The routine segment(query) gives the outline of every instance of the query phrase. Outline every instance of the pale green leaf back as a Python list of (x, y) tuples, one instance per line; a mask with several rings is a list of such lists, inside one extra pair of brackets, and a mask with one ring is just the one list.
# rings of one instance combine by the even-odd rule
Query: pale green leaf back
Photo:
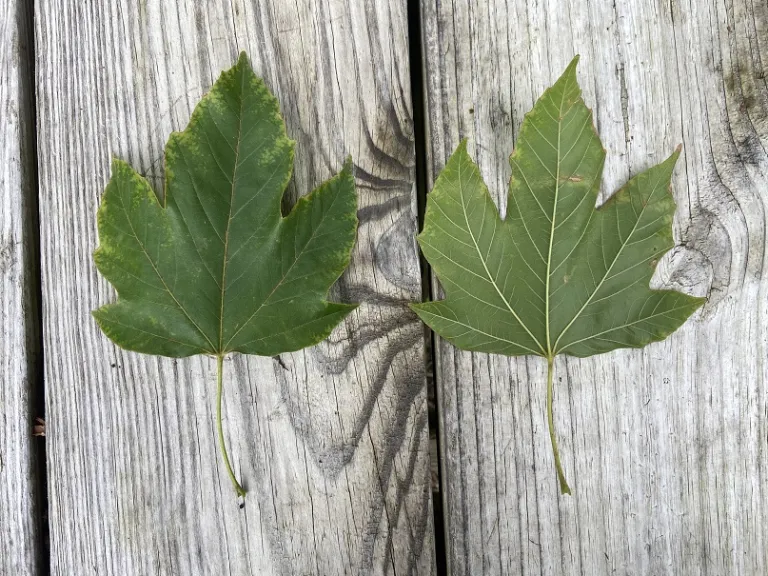
[(675, 205), (669, 190), (672, 173), (679, 151), (665, 161), (633, 178), (599, 209), (595, 209), (605, 154), (594, 127), (591, 112), (584, 104), (576, 77), (576, 58), (554, 85), (541, 96), (524, 120), (511, 161), (512, 168), (506, 218), (502, 221), (475, 163), (470, 158), (463, 140), (440, 174), (428, 198), (424, 229), (419, 238), (420, 246), (444, 288), (445, 300), (413, 305), (415, 312), (440, 335), (462, 349), (510, 355), (535, 354), (550, 358), (562, 353), (583, 357), (623, 347), (640, 347), (666, 337), (686, 320), (704, 301), (678, 292), (650, 290), (649, 283), (659, 258), (673, 246), (672, 227)]

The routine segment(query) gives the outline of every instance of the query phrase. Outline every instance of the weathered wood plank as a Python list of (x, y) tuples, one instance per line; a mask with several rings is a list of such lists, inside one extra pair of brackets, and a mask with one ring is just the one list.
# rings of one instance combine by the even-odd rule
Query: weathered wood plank
[(765, 217), (768, 200), (768, 90), (766, 84), (768, 6), (765, 2), (733, 1), (543, 2), (532, 0), (431, 2), (422, 6), (430, 141), (430, 182), (465, 135), (490, 187), (504, 210), (510, 169), (508, 159), (523, 116), (540, 93), (555, 80), (575, 53), (582, 53), (579, 78), (608, 153), (604, 180), (605, 190), (612, 191), (629, 176), (665, 157), (680, 142), (685, 153), (675, 173), (676, 234), (686, 247), (674, 251), (659, 274), (659, 280), (711, 298), (705, 309), (668, 340), (641, 351), (624, 351), (584, 360), (560, 358), (556, 364), (556, 426), (574, 497), (559, 497), (545, 418), (545, 360), (505, 358), (459, 352), (442, 342), (438, 349), (438, 370), (448, 554), (452, 576), (527, 574), (768, 574), (768, 324)]
[[(38, 49), (43, 289), (44, 293), (52, 570), (52, 574), (202, 574), (259, 575), (432, 574), (433, 563), (426, 400), (424, 390), (423, 330), (404, 303), (421, 297), (415, 233), (414, 153), (404, 0), (372, 3), (329, 1), (270, 2), (100, 1), (38, 1), (36, 32)], [(225, 428), (236, 473), (250, 492), (241, 509), (218, 456), (214, 422), (215, 361), (204, 357), (176, 361), (121, 352), (100, 333), (89, 312), (115, 296), (96, 272), (90, 254), (97, 244), (95, 214), (113, 155), (129, 160), (161, 188), (163, 146), (170, 132), (184, 127), (195, 104), (219, 74), (243, 49), (283, 105), (289, 135), (298, 142), (291, 196), (306, 192), (339, 169), (347, 153), (353, 158), (360, 195), (360, 231), (352, 263), (332, 297), (364, 304), (325, 344), (277, 359), (236, 356), (226, 361)]]
[(38, 278), (34, 261), (36, 250), (35, 211), (35, 175), (33, 93), (32, 65), (33, 61), (31, 13), (23, 1), (0, 0), (0, 113), (0, 327), (0, 486), (0, 574), (38, 575), (40, 567), (38, 511), (37, 452), (32, 432), (37, 381), (38, 316), (36, 283)]

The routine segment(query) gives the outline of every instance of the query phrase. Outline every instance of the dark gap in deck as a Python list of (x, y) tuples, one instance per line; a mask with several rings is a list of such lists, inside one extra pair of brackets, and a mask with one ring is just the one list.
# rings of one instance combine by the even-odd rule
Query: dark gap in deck
[[(408, 0), (407, 8), (408, 15), (409, 62), (414, 132), (415, 154), (415, 180), (417, 195), (418, 221), (419, 230), (423, 229), (428, 183), (427, 163), (426, 96), (424, 88), (424, 68), (422, 40), (421, 4), (419, 0)], [(440, 457), (439, 415), (437, 397), (434, 355), (434, 333), (424, 323), (424, 354), (426, 366), (426, 381), (428, 394), (430, 447), (436, 444), (436, 486), (433, 486), (432, 494), (436, 572), (438, 576), (447, 575), (442, 488), (442, 464)], [(431, 269), (423, 254), (419, 253), (423, 302), (432, 300), (432, 278)]]
[[(19, 16), (19, 38), (24, 44), (23, 51), (27, 55), (22, 87), (22, 91), (28, 104), (24, 111), (23, 121), (25, 156), (30, 159), (26, 179), (26, 189), (29, 193), (24, 207), (23, 236), (27, 242), (25, 254), (27, 313), (27, 354), (30, 400), (28, 417), (30, 435), (34, 434), (38, 418), (45, 420), (45, 401), (41, 258), (40, 241), (39, 196), (37, 131), (35, 19), (35, 1), (22, 1)], [(35, 502), (37, 521), (37, 541), (35, 545), (37, 560), (37, 575), (46, 576), (50, 574), (50, 558), (47, 483), (47, 461), (45, 435), (35, 435), (31, 448), (35, 471), (33, 480), (35, 484)]]

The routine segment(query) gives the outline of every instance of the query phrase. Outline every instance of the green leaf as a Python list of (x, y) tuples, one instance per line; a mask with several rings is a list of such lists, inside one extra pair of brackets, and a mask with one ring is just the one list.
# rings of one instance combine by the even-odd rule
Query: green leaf
[(584, 357), (626, 347), (638, 348), (663, 339), (680, 326), (705, 300), (669, 290), (650, 290), (649, 283), (660, 257), (673, 246), (672, 227), (675, 203), (668, 189), (679, 148), (666, 160), (633, 178), (597, 210), (596, 204), (605, 153), (593, 125), (591, 112), (584, 104), (576, 77), (577, 56), (554, 85), (545, 92), (525, 118), (511, 160), (512, 169), (506, 219), (502, 220), (463, 141), (445, 166), (428, 198), (424, 229), (418, 239), (424, 254), (444, 287), (445, 300), (412, 305), (419, 316), (442, 337), (461, 349), (514, 356), (532, 354), (548, 359), (548, 413), (553, 449), (562, 491), (569, 492), (560, 464), (552, 424), (552, 362), (558, 353)]
[[(196, 108), (185, 131), (170, 135), (165, 152), (165, 205), (160, 202), (145, 179), (123, 161), (116, 160), (97, 216), (100, 245), (93, 255), (98, 269), (119, 293), (118, 301), (92, 312), (100, 327), (113, 342), (127, 350), (173, 357), (205, 354), (219, 357), (219, 411), (221, 399), (221, 359), (230, 352), (271, 356), (320, 343), (356, 305), (327, 302), (327, 292), (349, 264), (357, 227), (355, 186), (349, 159), (337, 175), (300, 200), (286, 217), (281, 216), (281, 200), (292, 172), (294, 142), (288, 138), (277, 101), (260, 78), (255, 76), (244, 53), (234, 67), (224, 72)], [(225, 450), (227, 468), (234, 480)]]

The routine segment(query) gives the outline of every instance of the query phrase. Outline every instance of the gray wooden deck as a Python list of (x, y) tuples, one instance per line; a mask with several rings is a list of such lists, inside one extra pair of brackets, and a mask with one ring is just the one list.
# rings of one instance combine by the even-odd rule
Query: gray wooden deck
[[(768, 204), (768, 4), (765, 0), (560, 0), (363, 0), (230, 1), (154, 0), (0, 0), (0, 575), (432, 576), (592, 575), (768, 575), (768, 287), (766, 223)], [(214, 361), (206, 358), (175, 360), (124, 353), (102, 335), (89, 312), (115, 296), (94, 268), (96, 211), (113, 156), (127, 159), (160, 188), (164, 144), (171, 131), (183, 128), (194, 105), (242, 49), (280, 100), (290, 136), (298, 141), (291, 199), (328, 177), (351, 154), (360, 196), (360, 229), (352, 264), (335, 289), (335, 296), (364, 304), (322, 345), (277, 359), (236, 356), (227, 360), (226, 429), (234, 467), (251, 492), (241, 508), (219, 463), (214, 424)], [(544, 403), (545, 361), (464, 353), (428, 335), (406, 305), (440, 289), (422, 273), (414, 236), (425, 195), (449, 155), (463, 136), (502, 209), (510, 170), (508, 161), (523, 115), (577, 52), (582, 54), (579, 79), (608, 153), (603, 184), (608, 192), (682, 143), (684, 152), (674, 177), (677, 247), (663, 263), (657, 282), (710, 298), (705, 308), (662, 344), (585, 359), (558, 359), (555, 416), (565, 467), (574, 496), (559, 497), (549, 446)], [(32, 436), (35, 418), (45, 415), (45, 440)], [(431, 481), (439, 461), (440, 484)]]

